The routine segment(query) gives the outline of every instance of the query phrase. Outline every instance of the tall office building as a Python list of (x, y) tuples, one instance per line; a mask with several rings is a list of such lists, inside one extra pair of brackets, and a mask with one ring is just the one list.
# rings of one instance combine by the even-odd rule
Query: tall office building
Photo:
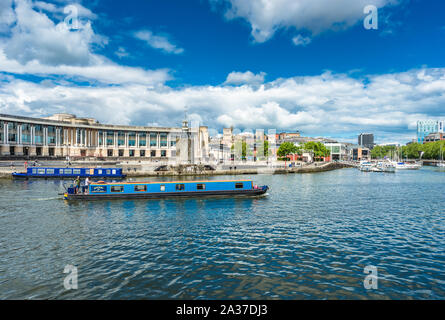
[(361, 146), (371, 149), (373, 149), (374, 145), (374, 135), (370, 133), (363, 133), (358, 136), (358, 145)]
[(417, 142), (421, 144), (424, 142), (426, 136), (427, 136), (432, 133), (443, 133), (445, 129), (445, 121), (428, 120), (424, 120), (422, 121), (418, 121), (417, 124)]

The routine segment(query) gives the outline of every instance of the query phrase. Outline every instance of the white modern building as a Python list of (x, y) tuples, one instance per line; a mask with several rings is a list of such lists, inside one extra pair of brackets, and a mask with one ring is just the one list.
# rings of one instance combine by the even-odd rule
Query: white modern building
[(189, 141), (181, 156), (179, 161), (194, 162), (207, 161), (209, 144), (208, 128), (204, 126), (189, 128), (186, 120), (182, 128), (172, 127), (154, 127), (132, 126), (102, 124), (92, 118), (79, 118), (71, 114), (58, 114), (45, 118), (35, 118), (0, 114), (0, 156), (5, 157), (75, 157), (120, 158), (159, 159), (169, 160), (176, 158), (176, 154), (181, 148), (176, 147), (176, 143), (184, 144), (183, 140), (186, 136)]

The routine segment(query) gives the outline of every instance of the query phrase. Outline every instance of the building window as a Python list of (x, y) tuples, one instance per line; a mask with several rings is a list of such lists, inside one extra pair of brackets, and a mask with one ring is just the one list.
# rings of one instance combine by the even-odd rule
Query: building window
[(130, 157), (134, 157), (134, 152), (135, 154), (134, 150), (129, 150), (129, 155)]
[(166, 157), (166, 150), (161, 150), (161, 157)]
[(129, 143), (128, 141), (129, 146), (136, 146), (136, 133), (134, 132), (130, 132), (128, 136), (129, 136)]
[(156, 152), (157, 151), (153, 150), (150, 152), (151, 156), (152, 157), (156, 157)]
[(197, 190), (205, 190), (205, 184), (197, 184)]
[(183, 191), (185, 189), (185, 185), (183, 184), (176, 184), (176, 190), (179, 191)]
[(108, 149), (107, 151), (107, 155), (108, 157), (112, 157), (113, 155), (113, 150), (112, 149)]
[(235, 186), (236, 189), (242, 189), (243, 187), (243, 183), (236, 183)]
[(134, 191), (137, 192), (146, 192), (147, 190), (147, 185), (137, 185), (135, 186), (134, 187)]
[(124, 190), (124, 186), (111, 186), (111, 192), (123, 192)]
[(114, 145), (114, 132), (110, 131), (108, 132), (107, 133), (107, 144), (108, 146), (113, 145)]
[(145, 147), (147, 145), (146, 141), (146, 137), (147, 137), (146, 133), (140, 133), (139, 136), (139, 146), (141, 147)]
[(126, 145), (125, 144), (125, 133), (123, 132), (119, 132), (118, 135), (118, 146)]
[(157, 145), (157, 134), (155, 133), (150, 133), (150, 146), (152, 147), (156, 147)]
[(119, 148), (118, 153), (119, 157), (123, 157), (124, 155), (124, 150), (120, 149)]
[(140, 157), (145, 157), (145, 150), (140, 150)]
[(167, 147), (167, 133), (160, 133), (160, 143), (161, 147)]

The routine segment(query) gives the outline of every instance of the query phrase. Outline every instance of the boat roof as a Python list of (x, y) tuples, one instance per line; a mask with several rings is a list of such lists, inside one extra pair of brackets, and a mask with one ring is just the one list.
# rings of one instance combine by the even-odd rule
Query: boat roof
[(111, 185), (140, 184), (165, 184), (172, 183), (176, 184), (181, 183), (201, 183), (222, 182), (252, 182), (252, 180), (204, 180), (200, 181), (154, 181), (124, 182), (105, 182), (103, 183), (93, 182), (89, 184), (93, 185), (97, 184), (106, 185)]

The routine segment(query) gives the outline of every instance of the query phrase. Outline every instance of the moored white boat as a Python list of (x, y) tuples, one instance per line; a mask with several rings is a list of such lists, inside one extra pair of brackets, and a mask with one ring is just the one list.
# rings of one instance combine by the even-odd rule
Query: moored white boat
[(421, 168), (423, 166), (419, 163), (414, 163), (396, 162), (391, 163), (394, 165), (395, 169), (400, 170), (417, 170)]

